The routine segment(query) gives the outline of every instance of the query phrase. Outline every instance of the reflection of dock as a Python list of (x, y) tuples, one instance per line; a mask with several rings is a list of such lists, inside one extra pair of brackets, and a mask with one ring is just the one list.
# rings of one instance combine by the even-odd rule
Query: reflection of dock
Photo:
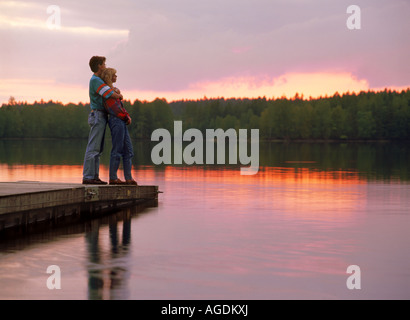
[(4, 182), (0, 183), (0, 231), (17, 227), (27, 230), (40, 224), (47, 225), (55, 225), (61, 222), (66, 222), (67, 220), (97, 217), (103, 213), (115, 210), (119, 208), (135, 205), (139, 203), (146, 202), (151, 206), (156, 206), (158, 202), (158, 186), (108, 185), (89, 185), (75, 184), (20, 181), (21, 182)]

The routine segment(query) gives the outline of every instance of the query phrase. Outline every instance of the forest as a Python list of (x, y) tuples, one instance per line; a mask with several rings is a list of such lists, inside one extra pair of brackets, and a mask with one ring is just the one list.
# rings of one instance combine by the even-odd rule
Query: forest
[[(130, 114), (133, 120), (129, 130), (132, 139), (151, 139), (152, 132), (159, 127), (173, 132), (173, 120), (183, 120), (183, 130), (194, 128), (200, 129), (205, 134), (205, 129), (259, 129), (260, 140), (410, 140), (410, 89), (399, 91), (386, 90), (377, 92), (371, 91), (356, 93), (335, 94), (330, 97), (304, 99), (298, 95), (292, 98), (281, 98), (269, 99), (262, 97), (255, 99), (245, 99), (205, 98), (198, 100), (185, 100), (170, 102), (158, 98), (152, 102), (136, 100), (132, 102), (124, 99), (124, 106)], [(90, 110), (89, 104), (63, 104), (59, 102), (43, 101), (31, 103), (17, 102), (11, 97), (8, 103), (0, 106), (0, 139), (19, 138), (58, 138), (62, 139), (87, 138), (89, 131), (87, 117)]]

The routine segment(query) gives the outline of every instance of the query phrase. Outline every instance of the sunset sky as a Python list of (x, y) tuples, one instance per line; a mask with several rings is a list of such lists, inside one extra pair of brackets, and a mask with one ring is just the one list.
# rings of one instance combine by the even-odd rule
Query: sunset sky
[[(293, 97), (296, 92), (306, 97), (365, 90), (402, 89), (410, 87), (410, 0), (309, 0), (158, 0), (78, 1), (8, 1), (0, 0), (0, 104), (7, 102), (11, 95), (18, 101), (51, 100), (67, 103), (89, 102), (88, 83), (92, 74), (88, 65), (91, 55), (107, 56), (107, 66), (117, 68), (117, 84), (126, 99), (152, 100), (158, 97), (171, 100), (219, 97)], [(346, 10), (352, 3), (361, 9), (360, 29), (350, 30), (345, 23), (352, 14)], [(50, 5), (55, 5), (54, 10), (48, 9)], [(58, 25), (58, 9), (61, 13)]]

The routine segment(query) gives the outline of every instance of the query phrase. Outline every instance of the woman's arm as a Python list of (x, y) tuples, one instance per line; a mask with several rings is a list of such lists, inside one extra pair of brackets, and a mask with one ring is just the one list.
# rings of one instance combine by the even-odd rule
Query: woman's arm
[(124, 109), (121, 101), (117, 99), (110, 98), (104, 100), (104, 105), (107, 112), (112, 115), (117, 117), (126, 122), (128, 122), (130, 117), (127, 111)]

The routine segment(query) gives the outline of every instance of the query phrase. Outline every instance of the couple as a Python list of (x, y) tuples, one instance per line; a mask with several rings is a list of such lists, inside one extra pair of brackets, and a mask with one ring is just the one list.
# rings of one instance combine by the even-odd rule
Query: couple
[[(138, 185), (136, 181), (132, 178), (131, 169), (132, 165), (133, 149), (127, 126), (131, 123), (131, 118), (123, 106), (122, 101), (123, 97), (119, 90), (112, 85), (116, 80), (116, 70), (112, 68), (106, 68), (106, 57), (94, 56), (90, 60), (89, 64), (93, 74), (90, 80), (89, 89), (91, 111), (88, 118), (88, 122), (91, 127), (84, 160), (83, 177), (83, 184), (93, 184), (104, 185), (108, 183), (99, 179), (99, 162), (100, 156), (103, 150), (106, 125), (108, 121), (111, 132), (112, 140), (112, 148), (110, 157), (109, 176), (109, 185)], [(119, 180), (117, 173), (120, 163), (122, 157), (123, 161), (123, 166), (125, 181)]]

